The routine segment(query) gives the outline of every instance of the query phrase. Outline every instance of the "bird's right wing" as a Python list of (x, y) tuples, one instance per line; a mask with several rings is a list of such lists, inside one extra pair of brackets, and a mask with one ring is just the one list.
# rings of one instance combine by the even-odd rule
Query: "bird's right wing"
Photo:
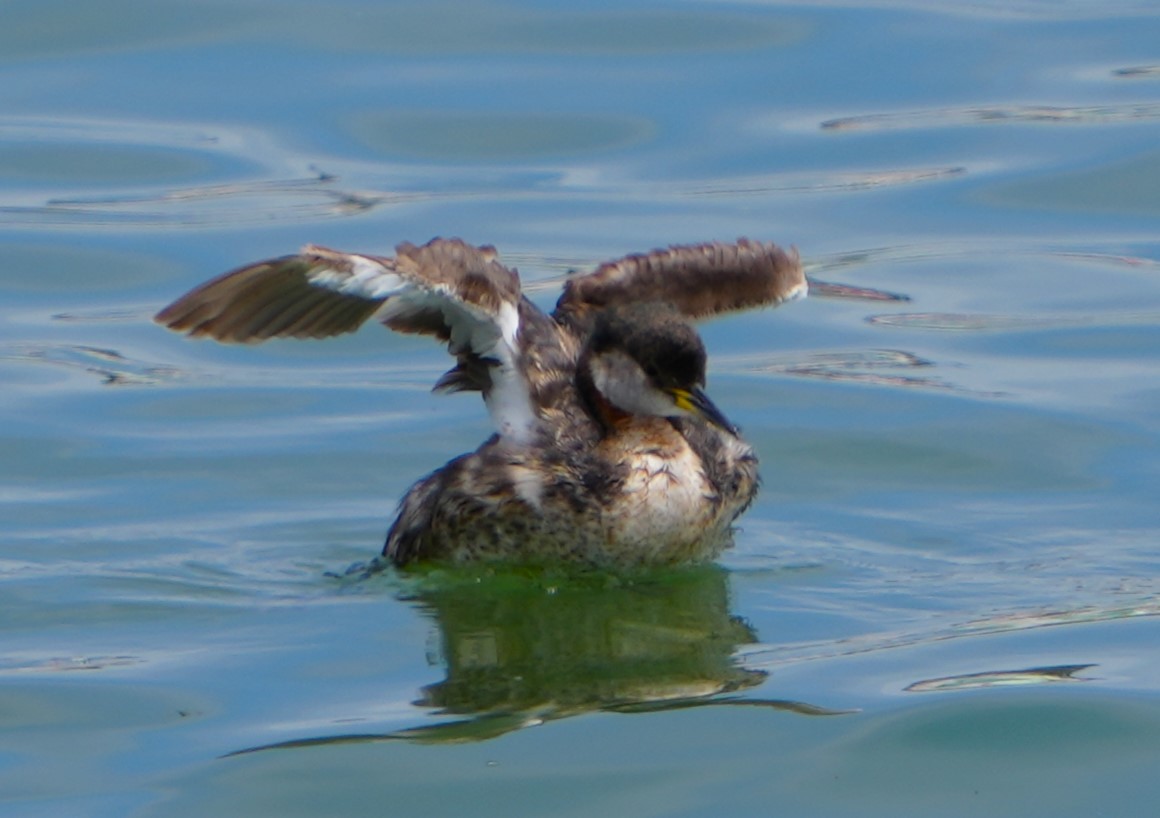
[(341, 252), (309, 245), (298, 254), (248, 265), (199, 286), (159, 312), (154, 320), (174, 330), (227, 342), (255, 342), (277, 337), (318, 338), (352, 332), (372, 316), (398, 332), (428, 334), (448, 342), (449, 351), (458, 358), (456, 366), (439, 381), (437, 389), (482, 391), (499, 433), (524, 439), (536, 423), (520, 358), (521, 291), (517, 274), (497, 262), (494, 248), (473, 246), (457, 239), (435, 239), (422, 246), (399, 244), (394, 258)]

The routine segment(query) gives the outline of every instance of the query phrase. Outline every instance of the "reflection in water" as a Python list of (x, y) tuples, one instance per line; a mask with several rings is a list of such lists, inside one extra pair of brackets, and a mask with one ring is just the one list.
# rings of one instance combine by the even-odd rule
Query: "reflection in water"
[(0, 344), (0, 360), (10, 360), (27, 363), (43, 364), (86, 372), (98, 376), (105, 385), (150, 385), (177, 378), (182, 374), (176, 367), (131, 359), (114, 350), (75, 344), (25, 343)]
[(1048, 316), (1036, 315), (941, 313), (899, 313), (869, 316), (867, 322), (875, 325), (937, 331), (1029, 331), (1046, 329), (1129, 326), (1150, 326), (1160, 323), (1160, 312), (1119, 312), (1106, 311), (1098, 315), (1087, 313)]
[(41, 204), (0, 206), (0, 223), (52, 225), (118, 225), (184, 227), (230, 226), (248, 223), (264, 224), (281, 220), (315, 220), (359, 215), (381, 205), (408, 202), (429, 198), (426, 194), (357, 191), (335, 187), (336, 177), (321, 173), (317, 176), (168, 188), (145, 194), (135, 192), (84, 197), (52, 198)]
[[(286, 221), (311, 221), (360, 215), (377, 207), (429, 199), (435, 194), (397, 190), (355, 190), (342, 184), (336, 175), (317, 169), (314, 157), (301, 156), (276, 144), (264, 132), (245, 129), (208, 129), (200, 125), (146, 121), (48, 117), (0, 116), (0, 177), (21, 179), (19, 190), (6, 190), (0, 205), (0, 225), (68, 226), (205, 227)], [(97, 188), (92, 194), (75, 193), (78, 185)]]
[[(1132, 603), (1116, 607), (1088, 606), (1045, 612), (1022, 612), (997, 615), (910, 632), (881, 632), (812, 643), (752, 646), (744, 649), (742, 659), (747, 666), (773, 669), (790, 664), (854, 656), (921, 645), (930, 645), (954, 640), (1023, 632), (1035, 629), (1160, 616), (1160, 603), (1151, 595)], [(1069, 668), (1080, 670), (1094, 665), (1061, 665), (1011, 672), (1029, 674)]]
[[(297, 366), (291, 369), (248, 367), (233, 365), (227, 368), (187, 368), (170, 363), (133, 358), (115, 350), (80, 344), (24, 342), (0, 343), (0, 361), (11, 361), (85, 373), (97, 377), (104, 386), (150, 386), (178, 382), (187, 386), (232, 386), (287, 388), (365, 388), (382, 383), (394, 390), (426, 390), (428, 384), (438, 376), (439, 367), (405, 362), (393, 365), (376, 362), (370, 365), (310, 367)], [(83, 323), (119, 322), (123, 323), (147, 321), (152, 309), (101, 309), (54, 315), (53, 320)]]
[(741, 667), (734, 658), (737, 647), (757, 641), (751, 627), (729, 612), (727, 574), (716, 565), (622, 577), (600, 574), (564, 578), (537, 573), (432, 570), (418, 578), (412, 600), (437, 624), (439, 646), (430, 659), (446, 666), (443, 680), (424, 687), (415, 704), (456, 719), (388, 733), (326, 736), (250, 748), (238, 752), (352, 742), (403, 739), (440, 742), (481, 740), (555, 719), (599, 711), (629, 713), (707, 706), (762, 706), (810, 715), (834, 715), (844, 712), (793, 701), (747, 698), (731, 695), (764, 682), (768, 672)]
[(941, 692), (1007, 686), (1020, 686), (1059, 682), (1070, 682), (1089, 681), (1083, 677), (1075, 677), (1076, 673), (1097, 666), (1094, 664), (1073, 664), (1015, 670), (980, 672), (916, 681), (903, 689), (908, 692)]
[(1160, 65), (1152, 64), (1143, 65), (1130, 66), (1117, 69), (1112, 72), (1113, 76), (1127, 78), (1153, 78), (1160, 77)]
[(1024, 123), (1028, 122), (1060, 124), (1078, 123), (1087, 124), (1104, 124), (1118, 122), (1151, 120), (1160, 117), (1160, 103), (1124, 103), (1098, 106), (1000, 105), (934, 109), (851, 116), (824, 121), (819, 125), (821, 129), (838, 131), (921, 128), (990, 123)]
[(545, 587), (538, 582), (497, 589), (489, 584), (438, 589), (422, 593), (417, 600), (438, 623), (447, 678), (424, 689), (421, 704), (465, 714), (503, 710), (535, 711), (549, 702), (556, 713), (634, 702), (697, 697), (745, 688), (761, 682), (766, 673), (738, 668), (732, 658), (734, 647), (755, 641), (750, 627), (729, 614), (725, 576), (720, 570), (710, 569), (609, 589), (598, 582)]
[[(810, 257), (805, 264), (811, 287), (810, 295), (840, 296), (841, 292), (824, 290), (815, 292), (816, 273), (863, 268), (872, 265), (894, 265), (929, 262), (947, 263), (956, 259), (977, 265), (979, 247), (976, 241), (957, 242), (945, 241), (937, 244), (909, 244), (860, 249)], [(1057, 247), (1029, 245), (1025, 243), (1006, 243), (996, 240), (989, 243), (990, 249), (1008, 259), (1022, 257), (1054, 266), (1057, 259), (1090, 263), (1112, 269), (1157, 268), (1160, 264), (1155, 258), (1080, 250), (1062, 250)], [(889, 299), (871, 298), (868, 294), (876, 291), (856, 292), (848, 296), (869, 300), (911, 300), (909, 296), (901, 295)], [(843, 287), (823, 284), (823, 288)]]
[(0, 657), (0, 675), (31, 673), (69, 673), (79, 671), (97, 671), (113, 668), (129, 667), (141, 664), (144, 660), (140, 657), (125, 655), (70, 657), (30, 658), (6, 656)]
[(708, 197), (730, 197), (764, 195), (777, 192), (816, 193), (827, 192), (849, 193), (959, 178), (967, 173), (968, 169), (960, 165), (856, 170), (794, 171), (765, 175), (747, 174), (741, 177), (718, 178), (691, 185), (685, 181), (650, 186), (653, 191), (669, 196)]
[(908, 295), (890, 292), (879, 289), (862, 287), (848, 284), (821, 281), (810, 277), (810, 296), (814, 297), (889, 302), (907, 302), (911, 300)]
[(936, 366), (935, 362), (903, 350), (871, 349), (813, 353), (784, 359), (768, 356), (736, 356), (724, 358), (718, 366), (719, 371), (788, 375), (837, 382), (870, 384), (882, 387), (932, 389), (989, 398), (1001, 397), (1003, 393), (967, 389), (931, 374), (914, 374), (915, 370), (930, 370)]

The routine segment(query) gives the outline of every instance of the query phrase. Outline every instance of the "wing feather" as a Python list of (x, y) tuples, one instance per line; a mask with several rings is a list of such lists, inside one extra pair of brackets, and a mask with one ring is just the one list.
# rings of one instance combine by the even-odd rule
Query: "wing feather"
[[(379, 308), (381, 301), (321, 288), (311, 282), (310, 275), (321, 266), (318, 258), (307, 253), (260, 262), (231, 271), (196, 288), (162, 310), (155, 317), (155, 321), (176, 331), (226, 342), (253, 343), (276, 337), (321, 337), (354, 331)], [(318, 318), (326, 313), (319, 308), (326, 303), (342, 308), (343, 322), (319, 325)], [(315, 320), (303, 320), (313, 315)]]
[(677, 246), (629, 256), (602, 264), (592, 273), (569, 278), (555, 310), (558, 318), (572, 322), (587, 320), (593, 312), (609, 306), (651, 301), (669, 302), (689, 319), (706, 318), (725, 312), (761, 306), (771, 306), (805, 295), (808, 287), (796, 249), (784, 250), (775, 244), (740, 238), (733, 244), (719, 242)]
[(494, 247), (475, 247), (457, 239), (436, 239), (422, 246), (400, 243), (393, 258), (346, 253), (308, 244), (300, 253), (245, 266), (202, 284), (159, 312), (154, 320), (174, 330), (227, 342), (257, 342), (276, 337), (321, 338), (353, 331), (373, 316), (395, 331), (432, 335), (447, 342), (458, 363), (436, 388), (482, 391), (499, 432), (524, 439), (536, 425), (519, 342), (521, 294), (518, 274), (498, 263)]

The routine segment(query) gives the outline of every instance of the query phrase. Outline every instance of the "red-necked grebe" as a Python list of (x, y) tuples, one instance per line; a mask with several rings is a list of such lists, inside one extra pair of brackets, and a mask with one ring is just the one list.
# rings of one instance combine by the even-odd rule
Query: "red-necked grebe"
[(498, 262), (495, 249), (437, 237), (422, 247), (401, 243), (394, 257), (349, 254), (309, 245), (298, 254), (245, 266), (201, 285), (160, 312), (155, 320), (171, 329), (226, 342), (255, 342), (275, 337), (322, 338), (353, 331), (371, 317), (400, 332), (430, 334), (446, 342), (457, 363), (435, 384), (438, 391), (481, 391), (497, 431), (475, 451), (456, 458), (415, 484), (403, 499), (382, 554), (399, 566), (418, 561), (570, 562), (613, 567), (709, 561), (731, 542), (731, 524), (750, 505), (758, 486), (756, 454), (704, 392), (706, 352), (690, 321), (734, 310), (775, 305), (806, 294), (807, 286), (797, 252), (750, 240), (682, 246), (624, 257), (567, 280), (553, 314), (547, 316), (522, 294), (517, 273)]

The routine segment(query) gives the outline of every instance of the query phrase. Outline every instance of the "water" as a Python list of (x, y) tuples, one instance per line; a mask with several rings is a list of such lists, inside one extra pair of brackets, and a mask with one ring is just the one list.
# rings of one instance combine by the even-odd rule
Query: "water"
[[(1160, 20), (1149, 2), (617, 4), (579, 8), (541, 4), (221, 3), (8, 1), (0, 28), (0, 531), (0, 814), (18, 816), (437, 814), (1152, 815), (1157, 795), (1160, 431), (1160, 153)], [(766, 486), (720, 566), (648, 576), (335, 576), (377, 552), (396, 500), (413, 480), (484, 438), (487, 417), (473, 399), (429, 396), (445, 355), (427, 342), (368, 328), (350, 339), (241, 348), (186, 341), (150, 324), (153, 311), (212, 274), (311, 242), (371, 252), (441, 233), (495, 244), (545, 306), (568, 270), (655, 245), (748, 235), (799, 246), (816, 286), (810, 301), (706, 324), (711, 395), (758, 447)]]

